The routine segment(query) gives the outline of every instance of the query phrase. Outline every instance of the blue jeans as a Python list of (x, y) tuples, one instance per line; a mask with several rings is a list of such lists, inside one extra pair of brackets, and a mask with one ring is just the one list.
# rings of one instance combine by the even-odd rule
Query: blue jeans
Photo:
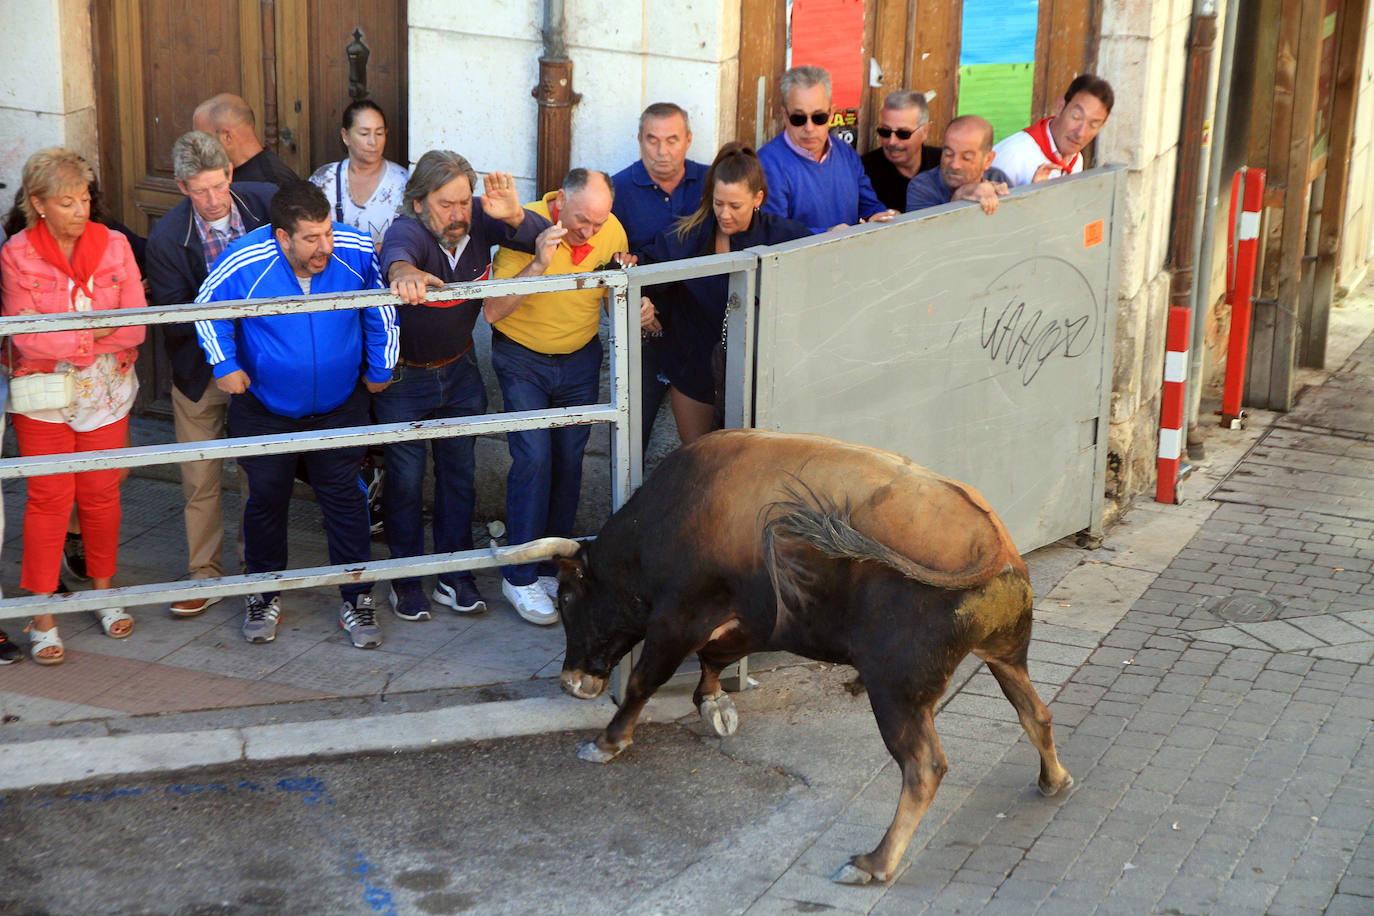
[[(507, 433), (512, 463), (507, 482), (507, 528), (509, 543), (516, 544), (547, 536), (571, 537), (579, 500), (583, 454), (591, 431), (587, 425)], [(595, 337), (582, 348), (568, 355), (543, 355), (494, 334), (492, 345), (492, 363), (502, 392), (506, 411), (538, 410), (595, 404), (602, 356), (601, 342)], [(541, 574), (553, 574), (551, 563), (541, 571), (538, 563), (502, 567), (503, 576), (513, 585), (529, 585)]]
[[(486, 393), (472, 349), (448, 365), (430, 369), (398, 364), (391, 385), (373, 396), (373, 413), (379, 423), (391, 423), (479, 415), (486, 411)], [(469, 436), (430, 440), (434, 463), (433, 541), (436, 553), (473, 549), (472, 520), (475, 499), (474, 480), (474, 440)], [(426, 553), (423, 514), (423, 485), (426, 461), (426, 441), (406, 441), (384, 446), (386, 469), (383, 494), (385, 531), (392, 558), (418, 556)], [(441, 573), (440, 579), (453, 586), (461, 579), (473, 579), (470, 572)], [(400, 581), (419, 581), (414, 577)]]

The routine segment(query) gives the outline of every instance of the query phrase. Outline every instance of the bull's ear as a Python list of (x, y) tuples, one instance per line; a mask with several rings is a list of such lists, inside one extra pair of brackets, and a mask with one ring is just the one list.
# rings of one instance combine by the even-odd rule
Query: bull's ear
[(569, 573), (569, 575), (577, 580), (582, 580), (585, 576), (585, 563), (579, 550), (578, 554), (571, 557), (556, 557), (555, 561), (561, 570)]

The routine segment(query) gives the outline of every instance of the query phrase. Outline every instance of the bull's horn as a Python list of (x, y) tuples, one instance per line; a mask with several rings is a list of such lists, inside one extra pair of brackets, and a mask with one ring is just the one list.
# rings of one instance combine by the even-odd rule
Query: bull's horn
[(554, 537), (546, 537), (521, 544), (500, 548), (493, 548), (492, 553), (505, 565), (512, 565), (563, 556), (571, 556), (581, 547), (577, 541), (568, 538)]

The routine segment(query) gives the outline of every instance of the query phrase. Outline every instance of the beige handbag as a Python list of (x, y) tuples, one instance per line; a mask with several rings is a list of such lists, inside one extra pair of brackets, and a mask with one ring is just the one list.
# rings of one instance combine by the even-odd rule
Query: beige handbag
[[(64, 372), (34, 373), (10, 378), (8, 412), (19, 414), (27, 414), (69, 407), (75, 399), (76, 391), (74, 372), (70, 369)], [(14, 364), (12, 343), (7, 338), (6, 343), (10, 350), (10, 363)]]

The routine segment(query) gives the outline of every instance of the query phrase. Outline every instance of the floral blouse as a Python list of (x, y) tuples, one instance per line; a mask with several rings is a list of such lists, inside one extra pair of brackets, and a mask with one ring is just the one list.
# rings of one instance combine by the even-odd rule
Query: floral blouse
[(395, 217), (403, 199), (408, 173), (402, 166), (389, 161), (383, 162), (383, 171), (377, 187), (365, 205), (359, 208), (349, 194), (349, 159), (320, 166), (308, 179), (322, 189), (331, 206), (334, 219), (371, 234), (374, 246), (380, 247), (385, 232)]
[[(139, 388), (137, 376), (132, 361), (121, 359), (121, 353), (103, 353), (96, 356), (90, 365), (78, 368), (68, 361), (58, 361), (55, 372), (72, 372), (75, 383), (75, 396), (72, 403), (64, 408), (31, 412), (23, 415), (30, 419), (43, 422), (64, 423), (77, 432), (93, 431), (123, 418), (130, 412)], [(91, 300), (79, 291), (75, 298), (75, 311), (92, 311)]]

